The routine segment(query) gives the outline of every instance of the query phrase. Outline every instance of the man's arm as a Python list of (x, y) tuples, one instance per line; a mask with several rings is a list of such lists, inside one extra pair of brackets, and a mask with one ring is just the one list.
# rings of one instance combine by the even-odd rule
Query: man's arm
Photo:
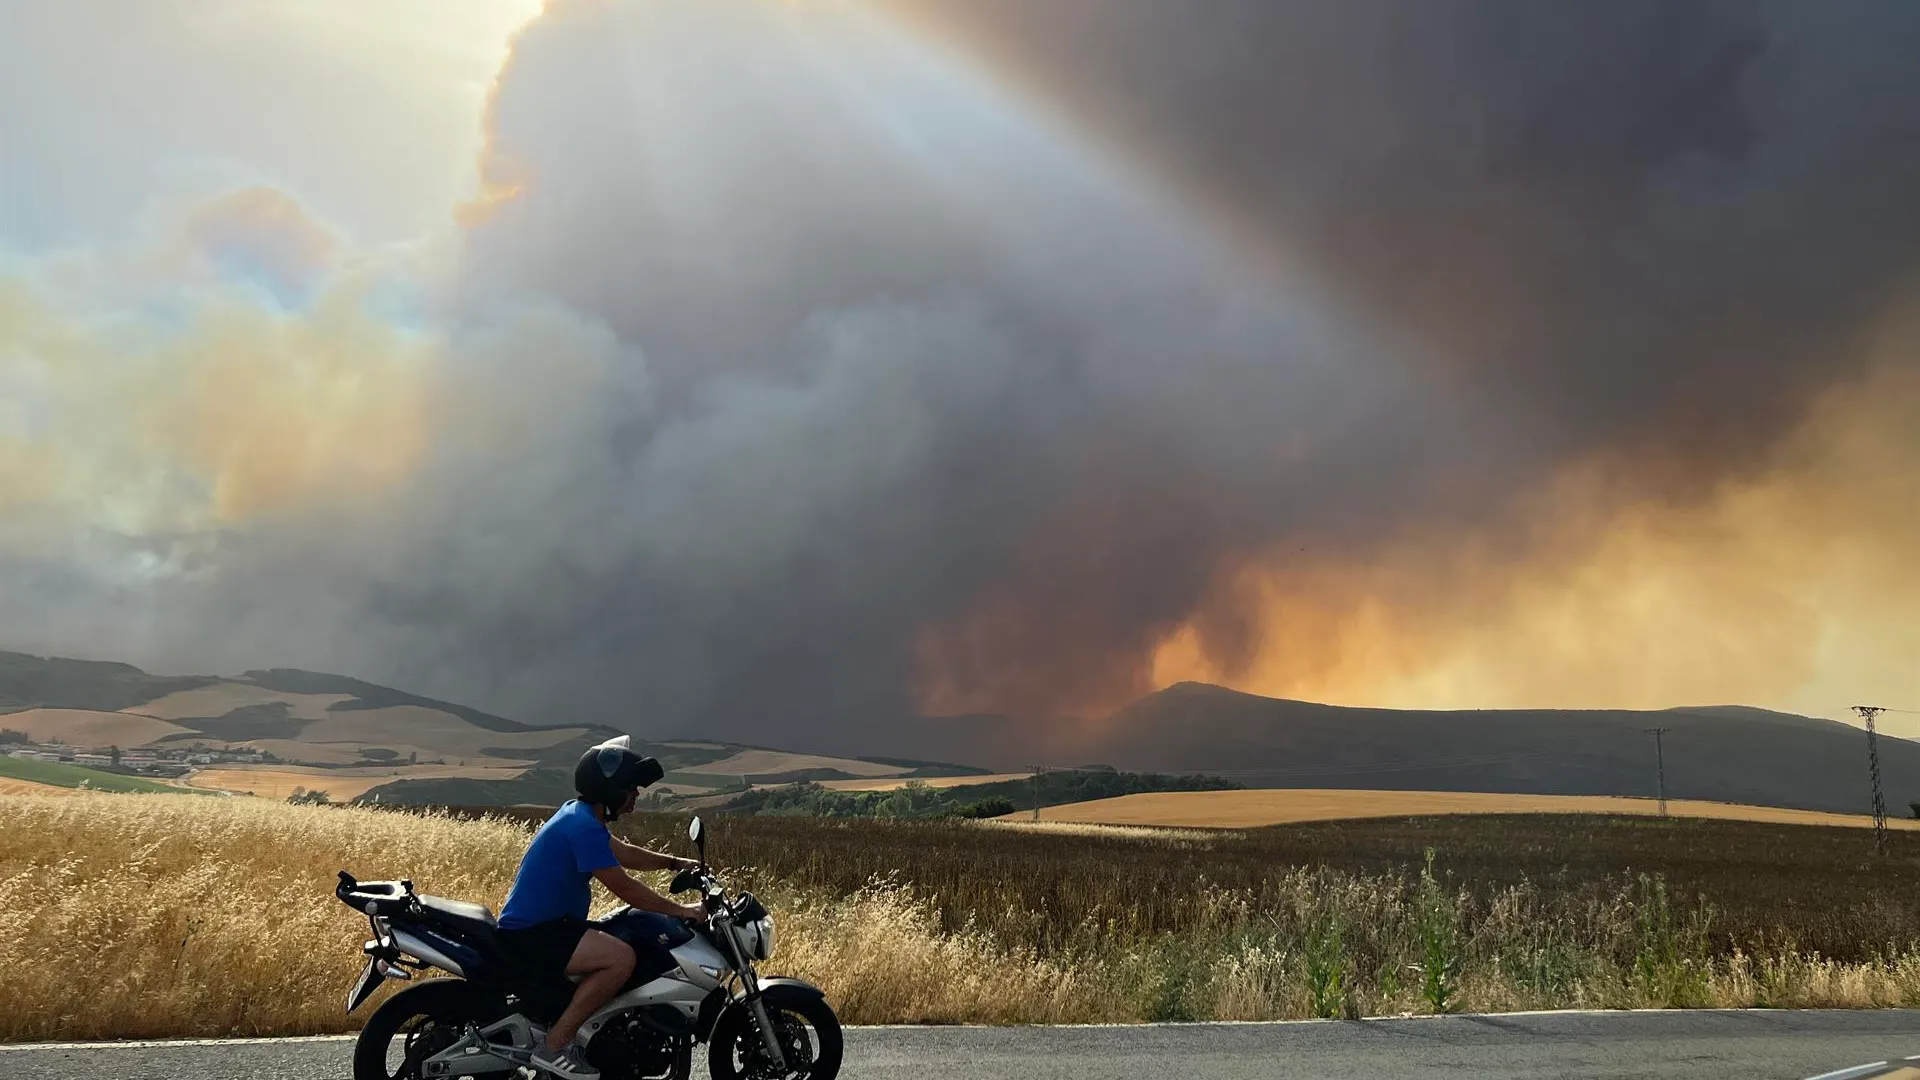
[(641, 871), (690, 869), (698, 866), (697, 861), (650, 850), (613, 837), (611, 841), (614, 854), (620, 865), (628, 869)]
[(633, 878), (621, 867), (607, 867), (593, 872), (593, 876), (620, 900), (637, 909), (685, 919), (703, 920), (707, 917), (704, 908), (696, 905), (683, 905), (661, 895), (645, 884)]

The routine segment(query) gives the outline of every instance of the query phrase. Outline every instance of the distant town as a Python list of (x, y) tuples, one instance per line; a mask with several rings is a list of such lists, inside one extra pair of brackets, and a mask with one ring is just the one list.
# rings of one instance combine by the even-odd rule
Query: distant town
[(210, 747), (203, 745), (174, 749), (147, 746), (125, 749), (116, 746), (98, 747), (81, 747), (58, 742), (35, 742), (20, 732), (0, 727), (0, 751), (10, 757), (77, 765), (108, 772), (161, 779), (181, 779), (197, 767), (221, 764), (277, 764), (282, 760), (270, 752), (248, 747)]

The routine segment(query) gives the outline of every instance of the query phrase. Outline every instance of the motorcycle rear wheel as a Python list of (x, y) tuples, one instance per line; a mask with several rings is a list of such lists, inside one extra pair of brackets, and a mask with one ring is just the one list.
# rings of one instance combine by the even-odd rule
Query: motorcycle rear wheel
[(354, 1057), (354, 1080), (422, 1080), (421, 1063), (461, 1039), (469, 1023), (484, 1024), (497, 1018), (486, 1014), (479, 994), (459, 979), (435, 979), (415, 985), (390, 998), (370, 1017), (357, 1042)]

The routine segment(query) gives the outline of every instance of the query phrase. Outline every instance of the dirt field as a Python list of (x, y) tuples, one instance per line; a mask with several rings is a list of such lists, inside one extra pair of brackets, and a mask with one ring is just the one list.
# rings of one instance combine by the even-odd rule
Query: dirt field
[(301, 732), (304, 740), (319, 742), (344, 742), (380, 745), (402, 732), (411, 743), (449, 753), (478, 754), (482, 746), (533, 748), (548, 746), (583, 733), (583, 728), (567, 728), (548, 731), (499, 732), (481, 728), (449, 712), (418, 706), (395, 706), (387, 708), (334, 712)]
[(143, 745), (188, 729), (162, 720), (113, 712), (39, 708), (7, 714), (0, 721), (0, 727), (21, 731), (36, 742), (57, 741), (71, 746), (94, 748), (115, 745), (125, 748)]
[(264, 798), (285, 799), (297, 788), (326, 791), (333, 801), (348, 801), (380, 785), (402, 779), (426, 779), (454, 777), (507, 780), (517, 777), (523, 770), (518, 767), (505, 768), (420, 765), (377, 768), (320, 769), (295, 766), (238, 766), (201, 769), (191, 775), (187, 781), (194, 787), (250, 793)]
[(283, 703), (289, 705), (289, 716), (298, 719), (316, 720), (326, 718), (328, 706), (351, 698), (344, 694), (296, 694), (279, 692), (241, 682), (224, 682), (181, 692), (121, 711), (168, 720), (221, 717), (236, 709), (263, 704)]
[(840, 758), (762, 750), (747, 750), (718, 761), (699, 765), (691, 770), (702, 774), (728, 776), (786, 773), (806, 769), (835, 769), (856, 776), (875, 778), (895, 776), (910, 770), (903, 767)]
[[(1574, 813), (1658, 815), (1656, 800), (1597, 796), (1549, 796), (1504, 794), (1323, 789), (1282, 789), (1141, 794), (1042, 808), (1042, 821), (1177, 827), (1244, 828), (1301, 822), (1459, 814)], [(1793, 824), (1871, 826), (1871, 817), (1675, 799), (1668, 804), (1671, 816)], [(1920, 830), (1920, 821), (1889, 818), (1890, 827)]]
[(523, 749), (546, 747), (581, 734), (585, 729), (573, 728), (519, 732), (496, 732), (479, 727), (453, 714), (419, 706), (397, 706), (379, 709), (333, 712), (301, 730), (301, 742), (399, 748), (396, 741), (400, 739), (437, 757), (480, 758), (482, 749), (494, 747)]
[(690, 785), (661, 782), (653, 785), (647, 789), (648, 793), (663, 793), (685, 798), (698, 798), (712, 794), (716, 789)]
[(822, 781), (821, 786), (831, 790), (851, 792), (886, 791), (898, 789), (912, 783), (918, 783), (936, 789), (1028, 779), (1029, 773), (1008, 773), (964, 776), (911, 778), (901, 777), (889, 777), (866, 779)]

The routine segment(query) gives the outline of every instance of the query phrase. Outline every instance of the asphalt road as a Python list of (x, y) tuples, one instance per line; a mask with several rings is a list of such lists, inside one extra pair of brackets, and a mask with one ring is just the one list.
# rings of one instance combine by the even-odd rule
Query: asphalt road
[[(1131, 1080), (1168, 1077), (1234, 1080), (1305, 1077), (1335, 1080), (1405, 1076), (1602, 1078), (1755, 1077), (1794, 1080), (1862, 1063), (1920, 1054), (1920, 1012), (1696, 1011), (1692, 1012), (1558, 1013), (1307, 1023), (1055, 1028), (850, 1028), (844, 1074), (852, 1080)], [(57, 1044), (0, 1048), (0, 1076), (41, 1080), (350, 1080), (350, 1041), (336, 1038), (178, 1043)]]

